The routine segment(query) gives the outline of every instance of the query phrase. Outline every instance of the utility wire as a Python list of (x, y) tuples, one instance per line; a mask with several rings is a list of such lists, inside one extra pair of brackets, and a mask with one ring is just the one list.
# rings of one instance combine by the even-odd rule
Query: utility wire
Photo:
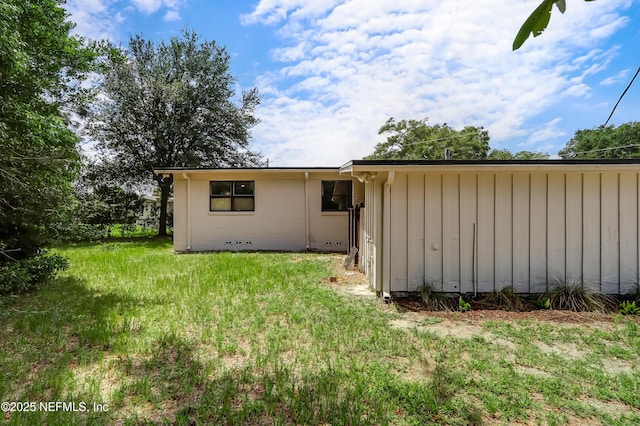
[(460, 133), (455, 135), (433, 139), (428, 139), (411, 143), (397, 143), (397, 145), (406, 146), (416, 145), (419, 144), (423, 144), (427, 142), (436, 142), (445, 140), (458, 138), (469, 135), (476, 134), (476, 135), (480, 133), (479, 131), (471, 131), (464, 133)]
[(606, 126), (613, 115), (618, 105), (629, 89), (640, 72), (640, 68), (639, 66), (635, 74), (619, 98), (612, 110), (603, 127), (607, 127)]
[(571, 153), (572, 155), (589, 153), (595, 152), (612, 150), (626, 148), (632, 147), (636, 147), (640, 146), (640, 144), (629, 144), (631, 145), (617, 146), (604, 148), (585, 151), (577, 152), (573, 152)]

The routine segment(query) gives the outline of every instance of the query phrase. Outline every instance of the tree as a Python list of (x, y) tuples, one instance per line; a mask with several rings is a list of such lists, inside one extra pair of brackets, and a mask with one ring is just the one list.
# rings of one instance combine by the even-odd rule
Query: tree
[(154, 175), (153, 167), (239, 167), (259, 164), (260, 157), (249, 149), (249, 129), (259, 122), (252, 113), (261, 100), (256, 88), (242, 93), (239, 103), (234, 102), (236, 81), (229, 71), (229, 53), (213, 41), (200, 41), (196, 34), (185, 30), (180, 37), (171, 38), (169, 43), (162, 42), (157, 45), (139, 35), (131, 37), (127, 52), (112, 50), (106, 58), (104, 80), (101, 87), (102, 99), (98, 104), (89, 127), (92, 135), (113, 162), (119, 164), (127, 177), (140, 180), (153, 178), (162, 192), (159, 222), (159, 235), (166, 235), (167, 203), (173, 176)]
[(79, 83), (92, 68), (96, 54), (95, 49), (69, 34), (72, 24), (67, 22), (62, 0), (33, 1), (15, 0), (3, 0), (0, 4), (0, 147), (2, 153), (0, 160), (0, 293), (24, 290), (51, 276), (63, 263), (60, 258), (46, 255), (45, 247), (49, 240), (49, 228), (56, 220), (60, 208), (69, 197), (78, 162), (76, 147), (77, 138), (67, 126), (63, 112), (83, 104), (87, 99), (87, 93)]
[(491, 160), (546, 160), (550, 157), (548, 153), (527, 151), (520, 151), (513, 154), (507, 149), (493, 149), (489, 153), (487, 158)]
[(600, 127), (596, 129), (577, 130), (572, 138), (559, 153), (560, 157), (564, 159), (597, 158), (640, 158), (640, 122), (629, 122), (616, 127), (612, 125), (607, 127)]
[(104, 235), (106, 230), (107, 237), (111, 237), (111, 228), (115, 225), (120, 225), (123, 237), (125, 231), (132, 228), (136, 221), (141, 216), (143, 199), (132, 186), (114, 177), (121, 174), (107, 161), (88, 162), (83, 165), (83, 173), (75, 184), (75, 194), (77, 202), (75, 218), (80, 225), (92, 225), (100, 230), (100, 236)]
[[(537, 7), (522, 25), (514, 40), (512, 48), (515, 51), (521, 47), (531, 34), (536, 37), (543, 33), (549, 23), (553, 5), (555, 4), (560, 12), (564, 13), (566, 9), (566, 0), (543, 0), (541, 4)], [(595, 1), (593, 0), (584, 0), (587, 1)]]
[(387, 135), (387, 140), (376, 145), (374, 152), (365, 159), (444, 159), (445, 149), (449, 148), (452, 159), (485, 159), (489, 150), (489, 133), (481, 127), (467, 126), (460, 130), (455, 130), (446, 124), (436, 124), (430, 125), (427, 118), (419, 120), (410, 119), (397, 122), (390, 117), (385, 124), (380, 128), (378, 134)]

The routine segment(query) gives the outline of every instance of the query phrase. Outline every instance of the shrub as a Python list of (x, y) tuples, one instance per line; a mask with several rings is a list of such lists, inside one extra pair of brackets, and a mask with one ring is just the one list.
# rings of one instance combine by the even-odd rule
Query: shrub
[(57, 271), (66, 269), (68, 266), (68, 260), (57, 254), (50, 255), (42, 252), (37, 255), (21, 260), (6, 263), (0, 267), (0, 295), (5, 294), (18, 293), (30, 290), (42, 283), (53, 278)]

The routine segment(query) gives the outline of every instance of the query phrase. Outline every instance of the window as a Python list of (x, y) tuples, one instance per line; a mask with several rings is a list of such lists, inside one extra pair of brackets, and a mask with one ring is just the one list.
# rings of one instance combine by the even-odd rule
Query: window
[(345, 211), (352, 206), (352, 181), (348, 180), (340, 180), (338, 181), (322, 181), (322, 211)]
[(255, 181), (210, 181), (210, 211), (254, 211), (254, 197)]

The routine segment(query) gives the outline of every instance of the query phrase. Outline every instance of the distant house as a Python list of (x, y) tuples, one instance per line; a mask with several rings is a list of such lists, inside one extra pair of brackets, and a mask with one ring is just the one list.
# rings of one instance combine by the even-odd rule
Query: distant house
[(422, 161), (354, 160), (338, 168), (186, 169), (160, 169), (156, 172), (174, 173), (175, 212), (174, 217), (174, 247), (176, 251), (199, 250), (349, 250), (349, 217), (345, 208), (362, 204), (358, 215), (350, 215), (361, 230), (352, 244), (359, 248), (359, 268), (366, 273), (372, 290), (379, 293), (400, 294), (417, 291), (426, 281), (440, 291), (460, 293), (489, 292), (511, 285), (519, 293), (543, 293), (556, 281), (584, 282), (605, 293), (628, 293), (637, 289), (640, 266), (640, 160)]
[[(144, 227), (157, 227), (160, 209), (160, 198), (154, 195), (143, 195), (142, 212), (137, 221), (137, 225)], [(170, 217), (173, 212), (173, 198), (169, 198), (167, 204), (167, 212)]]

